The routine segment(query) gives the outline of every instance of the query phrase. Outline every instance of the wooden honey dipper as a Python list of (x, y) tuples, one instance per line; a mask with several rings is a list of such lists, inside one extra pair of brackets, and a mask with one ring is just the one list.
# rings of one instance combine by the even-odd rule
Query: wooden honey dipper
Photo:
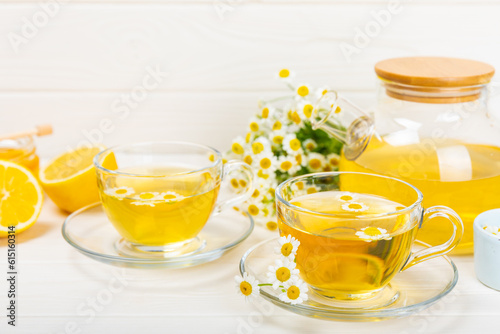
[(44, 125), (39, 125), (32, 129), (16, 133), (5, 135), (0, 135), (0, 140), (11, 139), (15, 139), (30, 136), (44, 136), (49, 135), (53, 133), (53, 129), (51, 125), (47, 124), (42, 124)]

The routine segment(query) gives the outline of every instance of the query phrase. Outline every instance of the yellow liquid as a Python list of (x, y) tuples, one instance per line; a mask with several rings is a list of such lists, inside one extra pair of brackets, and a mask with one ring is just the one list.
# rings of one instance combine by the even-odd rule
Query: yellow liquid
[(9, 147), (7, 146), (3, 147), (0, 141), (0, 160), (6, 160), (11, 161), (19, 164), (29, 169), (36, 175), (38, 175), (39, 165), (39, 158), (34, 152), (27, 149), (16, 147)]
[[(473, 253), (473, 230), (472, 225), (475, 218), (481, 212), (500, 207), (500, 148), (491, 146), (467, 144), (449, 140), (444, 141), (433, 147), (421, 145), (411, 145), (396, 147), (373, 139), (364, 153), (355, 161), (349, 161), (342, 156), (340, 164), (340, 170), (373, 173), (396, 177), (411, 184), (420, 190), (424, 196), (424, 207), (426, 208), (436, 205), (448, 206), (457, 212), (463, 220), (465, 231), (461, 242), (454, 251), (457, 254)], [(436, 150), (451, 146), (460, 146), (465, 147), (470, 157), (470, 164), (472, 168), (472, 176), (467, 179), (443, 181)], [(452, 225), (443, 218), (437, 218), (424, 225), (419, 234), (419, 239), (432, 245), (440, 244), (449, 239), (452, 233)], [(451, 170), (446, 177), (453, 175)], [(383, 186), (374, 183), (374, 187)], [(446, 168), (453, 169), (453, 165)]]
[[(339, 199), (346, 192), (336, 191), (326, 191), (298, 197), (290, 202), (294, 205), (317, 212), (335, 214), (337, 217), (326, 217), (297, 211), (288, 215), (288, 223), (283, 222), (284, 213), (278, 207), (278, 222), (281, 235), (291, 235), (301, 242), (296, 255), (296, 262), (302, 278), (318, 292), (325, 296), (340, 299), (354, 299), (367, 297), (383, 288), (403, 267), (410, 253), (411, 246), (418, 230), (418, 223), (410, 221), (409, 214), (379, 218), (356, 219), (355, 217), (392, 212), (405, 207), (400, 204), (382, 197), (372, 195), (356, 194), (354, 200), (346, 202)], [(360, 211), (354, 211), (345, 207), (352, 203), (361, 204), (364, 208)]]
[(220, 180), (207, 172), (168, 177), (175, 174), (187, 172), (196, 169), (191, 167), (181, 166), (168, 166), (164, 167), (147, 167), (124, 169), (119, 171), (134, 174), (159, 175), (167, 177), (151, 179), (145, 178), (132, 178), (118, 177), (105, 189), (100, 191), (103, 207), (108, 217), (120, 234), (128, 241), (135, 244), (150, 246), (162, 246), (192, 240), (201, 231), (211, 214), (217, 198), (220, 186)]

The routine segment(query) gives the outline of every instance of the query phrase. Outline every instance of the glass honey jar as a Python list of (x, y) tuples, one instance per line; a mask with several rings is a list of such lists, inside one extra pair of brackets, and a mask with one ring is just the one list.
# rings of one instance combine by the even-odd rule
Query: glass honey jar
[[(434, 57), (409, 57), (385, 60), (376, 64), (375, 71), (379, 79), (378, 104), (373, 116), (373, 132), (371, 138), (355, 156), (341, 156), (340, 170), (373, 173), (396, 177), (417, 187), (424, 195), (424, 206), (445, 205), (456, 211), (462, 218), (465, 230), (462, 240), (454, 254), (468, 254), (473, 252), (473, 221), (479, 213), (500, 207), (500, 122), (488, 112), (488, 85), (494, 73), (494, 67), (481, 62), (462, 59)], [(434, 245), (444, 242), (450, 234), (451, 226), (443, 220), (434, 220), (422, 229), (417, 238), (429, 244)]]
[(26, 136), (21, 138), (13, 139), (8, 139), (0, 140), (0, 160), (8, 160), (19, 164), (27, 168), (32, 171), (34, 175), (38, 175), (39, 165), (39, 158), (36, 152), (36, 147), (32, 136)]

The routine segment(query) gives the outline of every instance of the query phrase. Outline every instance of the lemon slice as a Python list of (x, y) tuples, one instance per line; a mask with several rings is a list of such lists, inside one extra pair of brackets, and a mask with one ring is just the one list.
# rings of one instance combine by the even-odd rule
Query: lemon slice
[(0, 237), (8, 236), (9, 226), (15, 226), (16, 235), (32, 226), (36, 221), (42, 209), (43, 197), (42, 189), (33, 174), (26, 168), (14, 163), (8, 161), (0, 160)]
[[(99, 196), (95, 169), (93, 163), (93, 157), (106, 148), (102, 146), (95, 146), (93, 147), (85, 147), (75, 150), (66, 152), (54, 159), (40, 171), (39, 177), (43, 188), (52, 201), (61, 209), (68, 212), (73, 212), (83, 207), (99, 201)], [(113, 155), (108, 155), (103, 164), (106, 168), (112, 169), (116, 169), (116, 163)]]

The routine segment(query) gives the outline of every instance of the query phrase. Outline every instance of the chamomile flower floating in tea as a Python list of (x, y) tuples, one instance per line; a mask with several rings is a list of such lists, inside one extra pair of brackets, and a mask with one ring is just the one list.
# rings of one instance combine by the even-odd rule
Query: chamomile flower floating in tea
[(248, 301), (258, 296), (260, 289), (259, 285), (259, 281), (252, 276), (247, 273), (243, 273), (243, 277), (237, 275), (234, 277), (238, 294), (244, 296), (246, 301)]
[(374, 227), (367, 227), (363, 228), (359, 231), (354, 234), (358, 236), (362, 239), (367, 242), (370, 242), (374, 240), (381, 240), (379, 239), (390, 240), (391, 238), (388, 233), (387, 235), (387, 230), (382, 228)]
[(343, 204), (342, 205), (342, 209), (346, 211), (355, 212), (362, 212), (368, 210), (369, 208), (365, 203), (351, 201)]
[(123, 187), (110, 188), (105, 191), (108, 195), (116, 197), (117, 199), (129, 197), (134, 194), (135, 194), (135, 190), (134, 189), (130, 187), (122, 186)]

